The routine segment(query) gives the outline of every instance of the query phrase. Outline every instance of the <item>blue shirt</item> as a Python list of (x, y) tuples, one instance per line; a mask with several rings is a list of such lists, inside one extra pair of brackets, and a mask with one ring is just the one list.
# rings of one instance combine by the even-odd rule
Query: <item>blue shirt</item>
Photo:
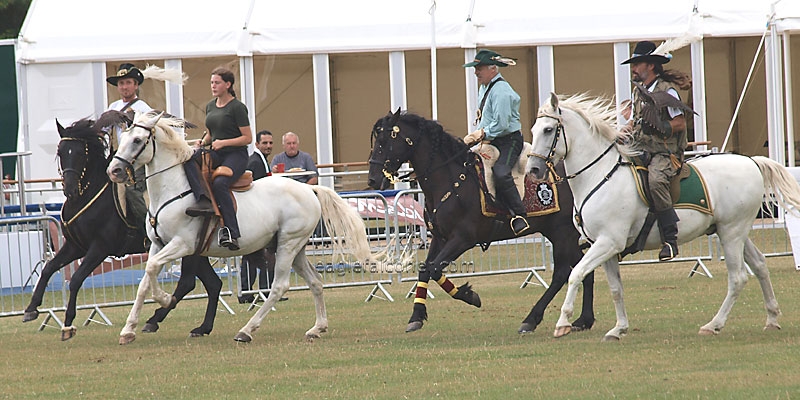
[[(487, 140), (492, 140), (520, 130), (521, 128), (519, 108), (520, 106), (520, 97), (505, 80), (495, 83), (488, 95), (482, 111), (482, 117), (477, 129), (483, 128)], [(489, 85), (481, 85), (478, 92), (478, 97), (479, 105)], [(499, 73), (492, 80), (493, 82), (502, 77)]]

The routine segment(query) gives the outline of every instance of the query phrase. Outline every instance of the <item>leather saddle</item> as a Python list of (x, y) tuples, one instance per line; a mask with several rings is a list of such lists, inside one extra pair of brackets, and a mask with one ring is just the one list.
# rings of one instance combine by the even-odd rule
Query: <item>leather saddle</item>
[[(479, 143), (472, 147), (471, 151), (477, 154), (481, 157), (486, 175), (486, 184), (488, 192), (496, 199), (496, 194), (494, 176), (491, 171), (499, 156), (499, 150), (494, 146), (490, 144)], [(521, 199), (525, 197), (525, 170), (527, 163), (528, 155), (531, 150), (531, 144), (527, 142), (523, 142), (523, 147), (517, 162), (512, 170), (512, 176)]]

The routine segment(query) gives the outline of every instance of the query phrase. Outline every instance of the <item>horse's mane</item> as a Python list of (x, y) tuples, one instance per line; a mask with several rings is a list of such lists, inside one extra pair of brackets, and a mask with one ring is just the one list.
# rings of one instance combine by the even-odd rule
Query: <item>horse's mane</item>
[[(616, 142), (618, 151), (625, 156), (635, 156), (642, 152), (633, 147), (632, 134), (619, 131), (617, 125), (617, 113), (615, 105), (611, 99), (604, 97), (594, 97), (584, 93), (570, 96), (559, 96), (559, 106), (577, 113), (581, 117), (589, 124), (592, 133), (603, 137), (612, 142)], [(540, 108), (540, 113), (551, 114), (557, 114), (558, 112), (552, 109), (552, 105), (548, 102), (544, 106)]]
[[(178, 156), (180, 162), (184, 162), (189, 160), (193, 154), (193, 150), (187, 143), (185, 139), (185, 134), (174, 129), (174, 128), (188, 126), (187, 122), (180, 118), (166, 114), (158, 120), (156, 127), (157, 129), (164, 133), (164, 139), (159, 144), (169, 149), (173, 149)], [(144, 119), (149, 119), (160, 113), (159, 111), (151, 111), (143, 114), (137, 113), (136, 118), (137, 123)]]
[(416, 126), (419, 132), (428, 136), (432, 143), (430, 148), (442, 154), (452, 154), (458, 152), (464, 152), (466, 146), (463, 141), (447, 132), (437, 121), (428, 119), (412, 112), (405, 112), (400, 115), (400, 119), (410, 125)]
[(66, 137), (85, 140), (92, 152), (97, 152), (104, 153), (107, 147), (107, 143), (103, 137), (99, 135), (98, 131), (95, 125), (95, 121), (89, 118), (84, 118), (75, 122), (63, 130)]

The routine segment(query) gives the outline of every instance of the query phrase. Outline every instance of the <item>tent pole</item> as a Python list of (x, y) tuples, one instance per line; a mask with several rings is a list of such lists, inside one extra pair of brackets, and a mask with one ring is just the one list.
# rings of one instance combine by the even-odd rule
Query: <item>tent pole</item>
[(435, 19), (436, 5), (436, 0), (432, 0), (429, 12), (431, 16), (431, 97), (432, 120), (438, 120), (438, 104), (437, 71), (437, 60), (436, 37), (436, 23)]

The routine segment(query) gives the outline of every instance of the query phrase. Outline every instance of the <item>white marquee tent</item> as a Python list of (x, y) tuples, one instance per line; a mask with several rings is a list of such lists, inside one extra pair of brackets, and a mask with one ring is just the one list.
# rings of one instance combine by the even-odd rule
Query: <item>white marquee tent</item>
[[(771, 132), (783, 137), (784, 102), (791, 102), (790, 92), (784, 101), (783, 88), (790, 76), (783, 77), (780, 37), (800, 29), (800, 0), (675, 0), (656, 7), (632, 7), (628, 0), (566, 0), (548, 2), (512, 0), (408, 0), (401, 2), (381, 0), (296, 0), (285, 2), (261, 0), (230, 0), (223, 2), (204, 0), (140, 0), (131, 4), (104, 0), (33, 0), (19, 37), (16, 50), (20, 97), (21, 128), (19, 150), (32, 150), (34, 158), (55, 153), (53, 140), (36, 139), (37, 133), (52, 132), (54, 116), (78, 118), (101, 112), (106, 105), (105, 61), (125, 59), (165, 59), (167, 67), (181, 67), (181, 59), (227, 55), (240, 58), (243, 101), (252, 105), (252, 55), (313, 53), (317, 123), (318, 163), (332, 162), (328, 73), (328, 53), (378, 51), (400, 54), (405, 50), (463, 48), (467, 61), (473, 57), (476, 48), (498, 46), (537, 46), (540, 98), (553, 90), (552, 47), (564, 44), (595, 43), (614, 43), (615, 61), (628, 58), (629, 43), (644, 39), (660, 40), (680, 35), (691, 29), (705, 37), (730, 36), (761, 36), (770, 28), (765, 48), (774, 71), (768, 74), (768, 87), (772, 87)], [(403, 65), (390, 75), (392, 107), (403, 105)], [(182, 116), (181, 87), (167, 85), (167, 111)], [(702, 41), (692, 45), (693, 77), (703, 87)], [(617, 98), (628, 97), (628, 71), (624, 66), (617, 71)], [(37, 170), (34, 164), (27, 178), (47, 177), (53, 172)], [(474, 77), (466, 73), (467, 94), (475, 93)], [(704, 90), (695, 92), (695, 106), (704, 104)], [(403, 57), (390, 57), (390, 63), (403, 63)], [(474, 100), (467, 100), (467, 109), (475, 110)], [(782, 160), (781, 148), (772, 156)]]

